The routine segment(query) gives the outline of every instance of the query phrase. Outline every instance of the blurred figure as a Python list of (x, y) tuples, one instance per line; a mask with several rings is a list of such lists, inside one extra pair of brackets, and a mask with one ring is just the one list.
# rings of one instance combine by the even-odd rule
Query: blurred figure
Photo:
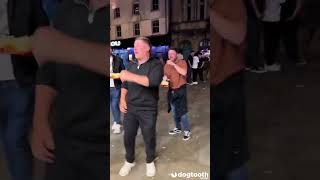
[(203, 72), (203, 78), (204, 82), (208, 81), (208, 79), (210, 68), (210, 62), (209, 55), (204, 55), (203, 60), (203, 66), (202, 64)]
[[(112, 127), (113, 133), (118, 134), (121, 132), (121, 115), (119, 107), (120, 95), (121, 87), (122, 83), (120, 79), (114, 79), (110, 78), (110, 106), (113, 117), (114, 122)], [(125, 70), (124, 63), (123, 65), (123, 60), (119, 57), (112, 54), (111, 47), (110, 50), (110, 73), (119, 73), (123, 70)]]
[(277, 52), (280, 46), (280, 40), (283, 40), (285, 47), (286, 52), (289, 60), (297, 65), (304, 64), (306, 62), (300, 62), (298, 53), (297, 44), (297, 35), (298, 25), (297, 16), (300, 10), (301, 6), (301, 0), (265, 0), (265, 4), (263, 10), (263, 16), (262, 20), (264, 25), (264, 42), (266, 65), (266, 71), (281, 71), (281, 64), (276, 62)]
[(198, 69), (200, 60), (199, 58), (199, 54), (201, 53), (197, 52), (196, 52), (193, 57), (192, 68), (192, 85), (196, 85), (198, 84), (197, 79), (199, 71)]
[(58, 6), (56, 15), (52, 22), (53, 28), (45, 28), (38, 30), (33, 37), (33, 52), (41, 66), (37, 75), (35, 112), (34, 116), (32, 134), (32, 145), (33, 155), (38, 159), (46, 163), (46, 180), (51, 180), (66, 179), (71, 180), (88, 179), (103, 180), (110, 175), (107, 170), (109, 158), (109, 152), (108, 145), (110, 140), (108, 136), (109, 126), (108, 118), (109, 118), (107, 102), (106, 85), (109, 68), (108, 54), (110, 53), (105, 43), (109, 39), (103, 27), (107, 27), (109, 23), (106, 17), (108, 16), (110, 7), (108, 1), (95, 0), (84, 0), (70, 1), (64, 0)]
[[(2, 144), (5, 159), (6, 159), (8, 169), (11, 176), (12, 180), (33, 180), (33, 160), (28, 138), (32, 125), (32, 119), (34, 111), (34, 93), (35, 79), (38, 66), (34, 57), (10, 55), (0, 53), (0, 136), (0, 141)], [(12, 36), (16, 37), (31, 36), (38, 27), (43, 26), (47, 26), (49, 23), (44, 11), (40, 0), (0, 0), (0, 36)], [(2, 179), (2, 175), (0, 175), (0, 179)]]
[(262, 14), (261, 10), (263, 1), (259, 0), (246, 0), (244, 1), (246, 6), (248, 18), (247, 22), (246, 45), (246, 68), (252, 72), (258, 73), (262, 73), (266, 72), (266, 71), (260, 60), (259, 52), (260, 48), (260, 42), (261, 36), (262, 26), (261, 22)]
[(194, 52), (192, 51), (188, 57), (187, 60), (188, 71), (187, 72), (187, 82), (190, 86), (192, 83), (192, 68), (193, 60)]
[(247, 20), (246, 11), (242, 0), (214, 0), (210, 5), (211, 42), (213, 42), (213, 48), (212, 53), (213, 64), (211, 80), (212, 109), (211, 138), (213, 146), (212, 164), (213, 166), (213, 180), (248, 180), (248, 174), (247, 163), (248, 159), (248, 149), (246, 127), (246, 115), (245, 117), (246, 108), (244, 86), (244, 71), (245, 67), (244, 56), (244, 40), (245, 40)]

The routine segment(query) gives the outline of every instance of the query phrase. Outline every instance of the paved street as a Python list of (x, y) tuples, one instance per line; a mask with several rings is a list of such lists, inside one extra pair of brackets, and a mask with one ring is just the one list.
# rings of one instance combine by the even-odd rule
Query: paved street
[(270, 73), (260, 75), (248, 73), (247, 77), (248, 117), (248, 121), (250, 141), (251, 159), (250, 164), (252, 180), (290, 180), (313, 179), (318, 176), (320, 157), (320, 138), (319, 134), (320, 120), (319, 106), (320, 98), (320, 80), (320, 63), (315, 61), (302, 68), (286, 68), (284, 72)]

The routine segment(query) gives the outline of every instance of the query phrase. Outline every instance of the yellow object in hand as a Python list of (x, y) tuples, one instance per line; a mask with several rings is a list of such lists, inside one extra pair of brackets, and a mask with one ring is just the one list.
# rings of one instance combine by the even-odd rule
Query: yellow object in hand
[(5, 37), (0, 37), (0, 53), (3, 53), (17, 55), (25, 55), (32, 54), (31, 38), (27, 36), (20, 37), (4, 36)]

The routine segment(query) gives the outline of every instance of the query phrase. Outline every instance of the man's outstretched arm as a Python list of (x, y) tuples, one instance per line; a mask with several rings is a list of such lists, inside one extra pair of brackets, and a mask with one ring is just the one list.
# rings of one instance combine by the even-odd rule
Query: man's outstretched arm
[(103, 75), (109, 76), (109, 64), (107, 59), (110, 55), (108, 48), (109, 43), (103, 44), (88, 42), (73, 38), (62, 33), (49, 27), (43, 27), (38, 29), (35, 33), (32, 38), (32, 45), (33, 53), (36, 59), (40, 65), (49, 62), (53, 61), (57, 63), (78, 65), (91, 71), (93, 71)]

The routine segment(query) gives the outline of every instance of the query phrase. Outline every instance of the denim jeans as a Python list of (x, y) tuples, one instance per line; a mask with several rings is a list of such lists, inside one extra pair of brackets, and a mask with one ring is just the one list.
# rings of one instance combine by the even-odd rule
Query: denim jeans
[(33, 110), (34, 102), (34, 87), (19, 87), (16, 81), (0, 81), (0, 138), (4, 148), (5, 155), (7, 162), (8, 168), (13, 180), (32, 180), (32, 170), (33, 165), (32, 160), (33, 160), (30, 146), (28, 140), (28, 136), (32, 123)]
[(189, 119), (187, 115), (187, 114), (182, 115), (181, 117), (177, 117), (175, 111), (175, 107), (171, 102), (171, 108), (173, 113), (173, 117), (175, 121), (176, 128), (181, 129), (181, 121), (184, 129), (184, 131), (190, 131), (189, 123)]
[(110, 88), (110, 106), (112, 113), (114, 121), (115, 122), (118, 124), (121, 124), (120, 117), (121, 117), (120, 108), (119, 110), (120, 93), (121, 92), (120, 88)]

